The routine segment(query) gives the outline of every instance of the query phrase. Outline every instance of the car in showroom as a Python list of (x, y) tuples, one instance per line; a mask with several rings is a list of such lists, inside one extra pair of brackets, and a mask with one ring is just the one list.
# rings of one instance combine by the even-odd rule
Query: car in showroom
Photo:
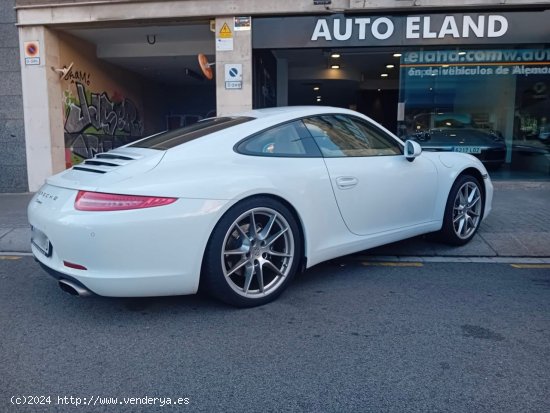
[(491, 169), (499, 169), (506, 160), (506, 147), (502, 135), (497, 131), (481, 127), (473, 122), (471, 115), (462, 113), (441, 113), (424, 113), (416, 115), (413, 120), (413, 132), (406, 137), (420, 143), (424, 151), (444, 151), (468, 153), (480, 159), (485, 166)]
[(426, 233), (437, 232), (443, 241), (455, 245), (463, 245), (473, 238), (482, 220), (491, 210), (493, 188), (487, 170), (477, 158), (463, 153), (423, 152), (419, 144), (411, 140), (404, 142), (383, 127), (362, 114), (350, 110), (330, 107), (288, 107), (256, 110), (240, 114), (206, 119), (186, 127), (157, 134), (96, 156), (49, 178), (27, 206), (32, 236), (32, 252), (43, 268), (57, 279), (62, 289), (73, 294), (130, 297), (194, 294), (199, 288), (234, 306), (249, 307), (267, 303), (281, 294), (297, 272), (329, 259)]

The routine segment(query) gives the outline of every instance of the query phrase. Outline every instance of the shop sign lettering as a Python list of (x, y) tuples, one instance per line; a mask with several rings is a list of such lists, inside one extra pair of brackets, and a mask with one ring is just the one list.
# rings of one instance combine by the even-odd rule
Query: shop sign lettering
[(252, 46), (259, 49), (280, 48), (352, 47), (385, 46), (414, 46), (492, 44), (545, 44), (550, 42), (550, 9), (527, 11), (497, 11), (482, 13), (455, 13), (451, 12), (443, 13), (399, 15), (364, 15), (336, 14), (328, 16), (301, 16), (259, 17), (254, 19)]
[(515, 63), (524, 62), (545, 64), (550, 62), (550, 49), (499, 49), (495, 50), (467, 50), (463, 51), (455, 50), (417, 51), (403, 53), (403, 64), (414, 64), (455, 63), (492, 63), (496, 62)]
[(502, 65), (494, 67), (486, 67), (478, 65), (479, 66), (461, 66), (445, 67), (441, 66), (437, 67), (417, 68), (411, 68), (406, 70), (406, 74), (410, 77), (441, 76), (462, 76), (507, 75), (521, 75), (525, 76), (534, 75), (546, 75), (550, 74), (550, 66), (540, 67), (531, 67), (523, 65), (504, 66)]
[[(501, 15), (481, 15), (473, 17), (468, 15), (460, 16), (448, 15), (443, 18), (442, 22), (436, 22), (429, 16), (408, 16), (405, 20), (405, 39), (436, 39), (453, 38), (457, 39), (473, 37), (480, 38), (496, 38), (501, 37), (507, 33), (509, 25), (506, 17)], [(327, 41), (334, 41), (365, 40), (369, 37), (379, 40), (389, 39), (395, 32), (395, 23), (391, 18), (387, 17), (370, 18), (365, 16), (356, 18), (334, 19), (318, 19), (311, 37), (311, 41), (317, 41), (321, 39)]]
[(501, 49), (499, 50), (469, 50), (465, 51), (451, 50), (425, 51), (414, 51), (403, 53), (401, 67), (409, 77), (441, 76), (449, 76), (520, 75), (524, 76), (537, 75), (550, 75), (550, 49)]

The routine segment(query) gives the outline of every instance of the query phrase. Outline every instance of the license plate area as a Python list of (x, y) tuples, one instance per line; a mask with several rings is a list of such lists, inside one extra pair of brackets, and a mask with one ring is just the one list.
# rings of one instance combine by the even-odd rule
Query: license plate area
[(481, 147), (473, 146), (457, 146), (459, 147), (454, 147), (453, 150), (455, 152), (465, 153), (476, 154), (480, 154), (481, 152)]
[(52, 247), (50, 242), (47, 236), (41, 231), (35, 227), (31, 227), (31, 243), (42, 253), (47, 257), (50, 257), (52, 252)]

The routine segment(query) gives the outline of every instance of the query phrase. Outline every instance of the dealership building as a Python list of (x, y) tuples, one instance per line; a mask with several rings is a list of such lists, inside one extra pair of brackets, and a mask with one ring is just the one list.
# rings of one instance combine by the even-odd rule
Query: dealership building
[(0, 6), (0, 192), (36, 191), (49, 176), (110, 149), (163, 130), (185, 126), (208, 117), (259, 108), (292, 105), (323, 105), (350, 108), (368, 115), (403, 139), (414, 138), (427, 150), (468, 152), (482, 159), (495, 177), (537, 179), (550, 179), (550, 1), (396, 0), (282, 0), (278, 1), (250, 0), (4, 0)]

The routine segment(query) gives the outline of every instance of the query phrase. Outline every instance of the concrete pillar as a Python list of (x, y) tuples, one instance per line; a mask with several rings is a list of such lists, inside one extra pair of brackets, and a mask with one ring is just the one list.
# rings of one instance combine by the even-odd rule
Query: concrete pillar
[[(65, 149), (63, 127), (63, 111), (61, 90), (59, 86), (59, 74), (51, 68), (59, 68), (59, 49), (57, 37), (54, 33), (42, 26), (19, 27), (22, 81), (27, 167), (29, 190), (33, 192), (39, 189), (47, 177), (65, 169)], [(25, 42), (37, 41), (39, 45), (40, 65), (25, 65)]]
[[(220, 50), (217, 44), (215, 69), (216, 75), (216, 85), (217, 115), (220, 116), (252, 109), (252, 30), (240, 31), (234, 31), (234, 17), (218, 17), (216, 20), (216, 42), (219, 36), (223, 26), (226, 23), (232, 32), (233, 46), (233, 50)], [(242, 89), (225, 89), (225, 64), (230, 64), (232, 63), (238, 63), (242, 64)]]

